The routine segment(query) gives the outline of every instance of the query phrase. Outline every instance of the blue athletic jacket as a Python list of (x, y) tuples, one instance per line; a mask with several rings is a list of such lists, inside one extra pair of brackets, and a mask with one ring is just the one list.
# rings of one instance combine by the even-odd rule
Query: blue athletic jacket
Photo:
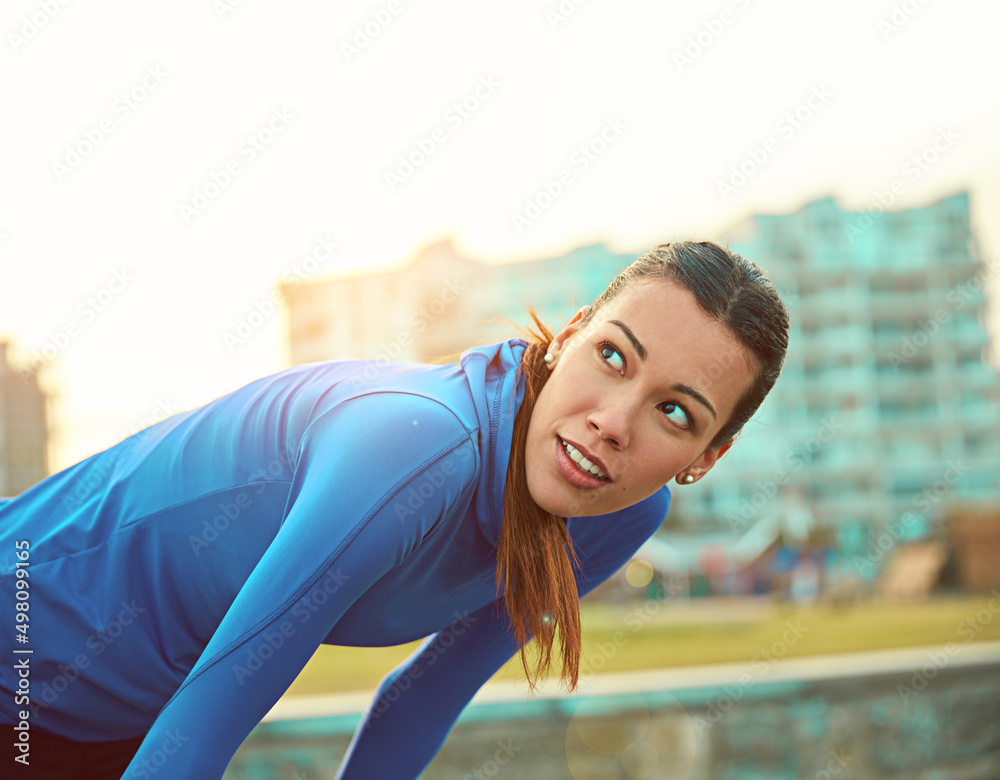
[[(495, 563), (513, 422), (524, 393), (524, 377), (514, 377), (527, 342), (514, 339), (463, 351), (459, 365), (429, 365), (378, 360), (338, 360), (301, 365), (258, 380), (199, 408), (174, 415), (54, 475), (0, 506), (0, 594), (8, 625), (0, 634), (0, 722), (18, 725), (26, 711), (29, 728), (87, 742), (147, 735), (124, 778), (220, 778), (240, 743), (280, 697), (321, 643), (356, 646), (388, 646), (425, 638), (409, 657), (383, 679), (340, 767), (339, 779), (416, 778), (432, 760), (470, 697), (517, 652), (508, 617), (495, 593)], [(581, 563), (578, 584), (581, 597), (616, 572), (661, 525), (671, 499), (666, 486), (644, 501), (609, 515), (567, 520)]]

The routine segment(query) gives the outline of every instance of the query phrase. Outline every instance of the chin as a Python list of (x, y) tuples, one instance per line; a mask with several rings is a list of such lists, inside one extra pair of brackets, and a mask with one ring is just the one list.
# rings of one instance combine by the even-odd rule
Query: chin
[(553, 490), (551, 486), (545, 485), (538, 485), (529, 474), (528, 481), (528, 492), (532, 499), (541, 509), (554, 515), (564, 517), (573, 516), (572, 513), (568, 514), (566, 510), (569, 508), (569, 502), (564, 499), (560, 500), (557, 491)]
[(558, 473), (548, 474), (541, 472), (534, 464), (545, 460), (528, 457), (526, 464), (528, 492), (534, 502), (543, 510), (559, 517), (582, 517), (606, 514), (618, 507), (607, 508), (608, 499), (612, 496), (605, 495), (606, 487), (588, 490), (577, 488), (565, 481)]
[(548, 512), (559, 517), (585, 517), (606, 514), (615, 510), (611, 508), (605, 508), (597, 497), (588, 498), (586, 494), (582, 494), (576, 497), (570, 496), (561, 496), (554, 490), (533, 490), (529, 479), (529, 492), (532, 498), (539, 507)]
[(560, 516), (566, 516), (562, 514), (563, 505), (559, 502), (553, 500), (549, 492), (536, 490), (529, 476), (528, 483), (528, 492), (534, 502), (544, 511)]

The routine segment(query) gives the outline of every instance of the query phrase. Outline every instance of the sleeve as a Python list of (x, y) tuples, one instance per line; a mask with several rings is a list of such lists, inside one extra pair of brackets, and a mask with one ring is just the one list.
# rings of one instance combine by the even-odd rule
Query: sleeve
[[(421, 397), (395, 393), (375, 393), (347, 401), (319, 415), (304, 432), (298, 451), (289, 497), (280, 529), (242, 587), (190, 673), (161, 711), (126, 771), (125, 778), (182, 777), (188, 780), (218, 780), (246, 736), (280, 697), (347, 609), (378, 579), (415, 549), (445, 511), (474, 487), (474, 440), (455, 415), (441, 403)], [(454, 462), (454, 478), (440, 485), (417, 513), (397, 514), (398, 500), (412, 482), (447, 459)]]
[[(464, 708), (483, 684), (518, 652), (510, 620), (500, 599), (459, 618), (452, 625), (424, 640), (409, 657), (384, 677), (347, 750), (335, 780), (368, 780), (373, 777), (406, 780), (418, 777), (437, 754)], [(600, 523), (579, 536), (588, 541), (577, 545), (582, 570), (576, 580), (581, 598), (614, 574), (661, 525), (669, 507), (670, 490), (665, 486), (642, 502), (606, 516), (581, 518), (577, 522)]]

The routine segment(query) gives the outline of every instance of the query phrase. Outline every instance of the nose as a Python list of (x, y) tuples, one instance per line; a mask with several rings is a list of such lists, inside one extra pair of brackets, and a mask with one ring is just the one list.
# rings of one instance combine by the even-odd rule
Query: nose
[(587, 422), (590, 429), (616, 449), (623, 450), (629, 446), (634, 412), (633, 406), (624, 395), (611, 393), (604, 398), (598, 407), (591, 411), (587, 417)]

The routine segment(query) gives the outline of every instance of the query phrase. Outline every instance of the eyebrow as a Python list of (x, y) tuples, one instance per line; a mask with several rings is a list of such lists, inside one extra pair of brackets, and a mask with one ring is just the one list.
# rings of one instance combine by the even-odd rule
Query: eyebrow
[[(713, 406), (704, 395), (695, 389), (683, 383), (675, 383), (672, 387), (673, 390), (686, 394), (706, 407), (713, 417), (717, 419), (717, 413)], [(612, 319), (609, 322), (619, 327), (627, 338), (642, 361), (646, 360), (648, 356), (648, 352), (628, 326), (620, 320)]]
[(648, 354), (644, 346), (640, 343), (635, 335), (627, 325), (621, 321), (616, 319), (612, 319), (608, 321), (620, 328), (631, 343), (634, 349), (642, 360), (645, 361)]

